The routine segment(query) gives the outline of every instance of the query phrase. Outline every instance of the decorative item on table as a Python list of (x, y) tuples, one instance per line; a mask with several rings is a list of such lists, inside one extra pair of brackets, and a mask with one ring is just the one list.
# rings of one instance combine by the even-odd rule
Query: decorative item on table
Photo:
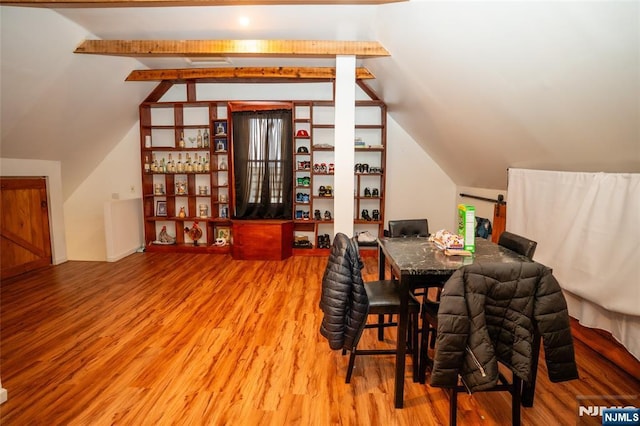
[(443, 250), (446, 255), (451, 256), (455, 255), (460, 256), (469, 256), (473, 253), (464, 249), (464, 240), (462, 236), (454, 234), (447, 230), (442, 229), (429, 237), (429, 240), (434, 242), (434, 243), (439, 249)]
[(178, 212), (178, 217), (183, 218), (187, 217), (186, 216), (186, 214), (185, 207), (180, 207), (179, 214)]
[(199, 204), (199, 217), (202, 218), (207, 218), (208, 216), (208, 205), (206, 204)]
[(176, 238), (168, 234), (167, 229), (166, 231), (166, 226), (163, 226), (160, 233), (159, 234), (157, 240), (153, 241), (153, 244), (162, 245), (168, 245), (175, 244), (176, 240)]
[(186, 195), (187, 193), (187, 182), (181, 180), (176, 182), (176, 194), (179, 195)]
[(195, 220), (191, 228), (185, 227), (185, 232), (193, 242), (194, 246), (198, 246), (198, 240), (202, 237), (203, 233), (202, 229), (198, 226), (198, 222), (199, 221)]
[(471, 205), (459, 204), (458, 207), (458, 234), (461, 235), (464, 241), (464, 249), (473, 253), (475, 250), (475, 231), (476, 227), (475, 214), (475, 207)]

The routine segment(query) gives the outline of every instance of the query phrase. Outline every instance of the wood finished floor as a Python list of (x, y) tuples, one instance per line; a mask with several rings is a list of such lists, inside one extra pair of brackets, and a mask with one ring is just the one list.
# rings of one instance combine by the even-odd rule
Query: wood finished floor
[[(443, 390), (411, 382), (411, 361), (407, 359), (404, 409), (393, 408), (394, 357), (358, 357), (352, 384), (344, 384), (347, 357), (331, 350), (318, 331), (322, 316), (318, 303), (326, 258), (296, 257), (281, 261), (235, 261), (224, 255), (137, 253), (116, 263), (70, 262), (1, 283), (1, 381), (10, 398), (0, 406), (0, 425), (435, 425), (448, 423), (448, 397)], [(522, 409), (523, 425), (577, 424), (577, 395), (639, 393), (640, 383), (577, 340), (575, 344), (581, 380), (551, 385), (542, 358), (534, 407)], [(504, 392), (460, 396), (458, 419), (460, 425), (510, 424), (510, 405)], [(374, 279), (377, 271), (376, 258), (365, 258), (365, 278)], [(377, 345), (372, 329), (365, 336), (362, 345)], [(391, 345), (393, 333), (386, 333)]]

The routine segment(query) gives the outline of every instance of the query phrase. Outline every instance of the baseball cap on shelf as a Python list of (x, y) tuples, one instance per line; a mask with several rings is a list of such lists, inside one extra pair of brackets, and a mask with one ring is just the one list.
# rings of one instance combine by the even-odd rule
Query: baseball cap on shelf
[(296, 136), (299, 137), (308, 137), (309, 135), (306, 129), (301, 129), (297, 131)]

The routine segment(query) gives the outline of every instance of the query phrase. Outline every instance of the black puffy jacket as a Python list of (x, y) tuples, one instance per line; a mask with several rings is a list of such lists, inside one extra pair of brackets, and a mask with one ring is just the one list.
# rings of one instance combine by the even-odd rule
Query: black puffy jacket
[(343, 233), (338, 233), (335, 237), (323, 278), (320, 307), (324, 314), (321, 325), (320, 332), (329, 342), (330, 348), (335, 350), (340, 349), (352, 350), (357, 337), (361, 333), (367, 318), (369, 305), (361, 273), (362, 264), (356, 244)]
[(546, 266), (536, 263), (519, 263), (477, 263), (458, 269), (447, 282), (442, 292), (438, 316), (436, 351), (431, 379), (431, 386), (444, 387), (455, 387), (459, 373), (470, 391), (478, 391), (494, 387), (498, 379), (498, 361), (508, 366), (517, 376), (526, 381), (531, 380), (532, 345), (534, 334), (534, 320), (542, 337), (549, 377), (553, 383), (578, 378), (566, 301), (556, 280)]

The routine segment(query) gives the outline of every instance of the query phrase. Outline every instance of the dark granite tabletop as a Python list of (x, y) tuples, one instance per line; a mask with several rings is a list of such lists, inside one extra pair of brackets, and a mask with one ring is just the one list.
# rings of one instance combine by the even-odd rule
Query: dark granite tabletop
[(424, 275), (433, 276), (440, 275), (449, 276), (456, 270), (465, 265), (478, 262), (529, 262), (527, 258), (487, 240), (476, 238), (476, 252), (471, 256), (448, 256), (425, 237), (409, 237), (407, 238), (380, 238), (379, 243), (385, 257), (395, 270), (399, 272), (404, 276), (409, 275)]

